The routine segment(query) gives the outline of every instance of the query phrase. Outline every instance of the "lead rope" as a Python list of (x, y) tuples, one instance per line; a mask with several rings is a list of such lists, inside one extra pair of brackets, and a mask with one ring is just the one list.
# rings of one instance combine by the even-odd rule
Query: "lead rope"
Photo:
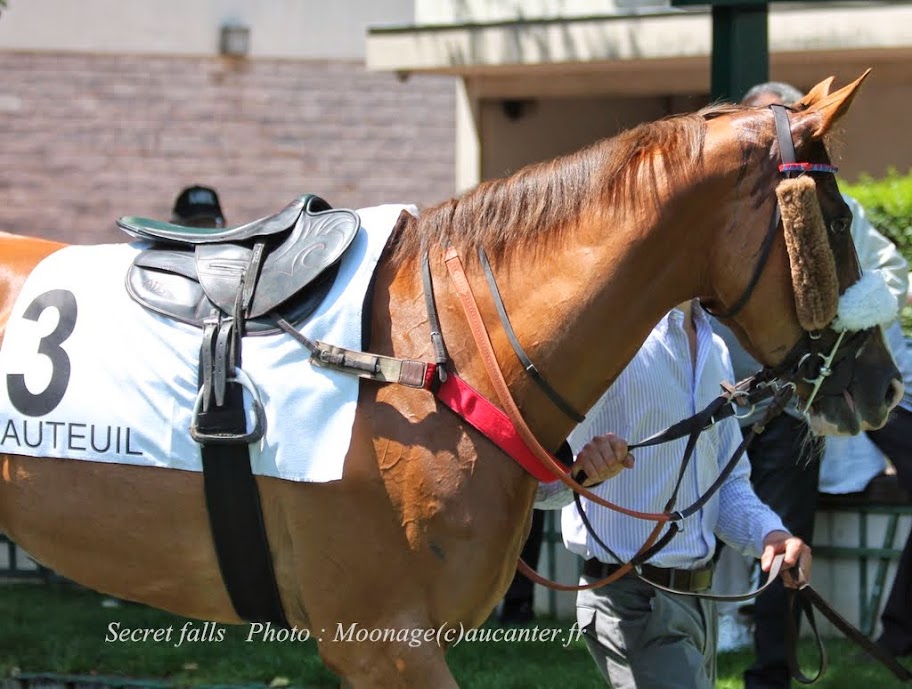
[[(723, 485), (757, 434), (761, 433), (769, 422), (783, 411), (793, 393), (790, 385), (777, 391), (774, 400), (761, 422), (754, 424), (749, 432), (714, 482), (701, 497), (686, 509), (674, 512), (681, 520), (674, 522), (659, 542), (649, 552), (634, 558), (636, 576), (645, 582), (658, 589), (675, 594), (720, 601), (744, 601), (755, 597), (771, 585), (779, 573), (784, 558), (780, 555), (774, 558), (766, 582), (755, 590), (741, 594), (710, 594), (699, 592), (682, 591), (657, 584), (642, 575), (639, 567), (665, 547), (677, 533), (684, 529), (678, 526), (683, 520), (699, 511)], [(694, 431), (690, 437), (679, 474), (678, 481), (666, 506), (667, 511), (673, 510), (677, 495), (686, 467), (692, 455), (698, 435), (709, 425)], [(578, 495), (574, 497), (577, 509), (587, 531), (595, 542), (620, 563), (621, 558), (603, 542), (590, 523)], [(631, 447), (641, 447), (658, 443), (652, 442), (655, 437)], [(712, 404), (696, 417), (704, 417), (715, 406)]]
[[(787, 661), (791, 675), (798, 682), (804, 684), (812, 684), (822, 677), (826, 670), (828, 662), (826, 651), (818, 631), (813, 611), (815, 607), (843, 634), (888, 669), (900, 680), (906, 682), (912, 680), (912, 674), (891, 655), (874, 643), (829, 605), (812, 586), (805, 585), (798, 589), (788, 588), (788, 613), (786, 617), (786, 639)], [(796, 655), (798, 633), (795, 618), (796, 606), (799, 606), (813, 631), (819, 658), (818, 670), (813, 677), (806, 676), (800, 669)]]

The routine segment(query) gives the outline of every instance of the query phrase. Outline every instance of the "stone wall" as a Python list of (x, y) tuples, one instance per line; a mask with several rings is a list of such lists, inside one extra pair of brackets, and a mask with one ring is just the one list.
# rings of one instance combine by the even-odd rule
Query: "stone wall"
[(244, 60), (214, 57), (179, 57), (1, 52), (0, 69), (0, 230), (84, 243), (122, 240), (113, 220), (126, 213), (167, 219), (176, 194), (186, 185), (198, 183), (217, 188), (229, 224), (240, 224), (276, 211), (299, 194), (313, 191), (338, 207), (362, 207), (385, 202), (412, 202), (424, 207), (454, 194), (454, 84), (450, 78), (421, 76), (401, 81), (391, 74), (367, 72), (360, 63), (335, 61)]

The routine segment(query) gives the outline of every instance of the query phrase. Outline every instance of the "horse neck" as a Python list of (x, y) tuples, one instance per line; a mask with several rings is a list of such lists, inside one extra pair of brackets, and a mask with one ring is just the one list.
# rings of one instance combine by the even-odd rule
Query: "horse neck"
[[(566, 235), (561, 247), (546, 251), (521, 250), (491, 263), (510, 319), (522, 347), (549, 383), (578, 411), (588, 410), (629, 362), (656, 323), (674, 306), (702, 291), (701, 278), (705, 273), (701, 261), (706, 254), (687, 220), (691, 215), (684, 211), (677, 219), (666, 215), (630, 223), (631, 213), (580, 219)], [(470, 279), (491, 336), (499, 364), (526, 421), (546, 447), (556, 447), (572, 429), (573, 421), (556, 409), (521, 366), (497, 320), (496, 312), (479, 266), (470, 267)], [(469, 370), (476, 379), (486, 380), (471, 339), (468, 348), (454, 355), (458, 370)]]

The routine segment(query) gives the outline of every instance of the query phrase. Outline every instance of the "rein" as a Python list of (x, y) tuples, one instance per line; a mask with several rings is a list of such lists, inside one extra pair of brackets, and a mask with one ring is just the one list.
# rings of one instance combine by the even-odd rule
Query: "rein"
[(585, 420), (585, 415), (580, 413), (553, 388), (541, 374), (531, 361), (520, 344), (511, 324), (484, 248), (478, 247), (478, 254), (499, 318), (514, 352), (531, 378), (556, 406), (567, 416), (579, 424)]
[[(787, 652), (787, 662), (791, 676), (801, 684), (812, 684), (822, 677), (827, 666), (827, 655), (817, 628), (813, 610), (815, 608), (849, 639), (892, 672), (895, 677), (904, 682), (912, 681), (912, 673), (887, 652), (874, 643), (826, 602), (812, 586), (806, 584), (798, 589), (786, 588), (789, 612), (786, 616), (785, 636)], [(796, 610), (804, 614), (813, 632), (819, 659), (818, 669), (812, 678), (807, 676), (800, 669), (796, 655), (798, 632), (794, 614)]]
[[(757, 590), (744, 594), (727, 595), (686, 592), (664, 587), (643, 576), (641, 566), (663, 548), (681, 531), (683, 520), (699, 511), (723, 485), (756, 435), (763, 432), (767, 423), (784, 410), (793, 393), (793, 385), (774, 389), (773, 384), (763, 382), (752, 376), (733, 387), (727, 394), (720, 395), (701, 411), (638, 443), (628, 445), (633, 449), (657, 445), (687, 436), (688, 440), (672, 495), (664, 507), (665, 513), (673, 517), (668, 530), (659, 541), (646, 550), (642, 548), (627, 564), (626, 574), (632, 570), (642, 581), (666, 592), (718, 600), (738, 601), (753, 598), (767, 588), (779, 573), (783, 559), (774, 560), (767, 582)], [(688, 507), (680, 510), (674, 510), (677, 494), (696, 446), (697, 439), (702, 432), (717, 422), (736, 414), (735, 401), (742, 397), (751, 405), (771, 396), (775, 397), (762, 421), (754, 424), (751, 431), (743, 440), (714, 482), (701, 497)], [(567, 585), (552, 581), (535, 572), (528, 564), (520, 560), (517, 569), (533, 581), (547, 587), (562, 591), (581, 591), (600, 587), (617, 579), (617, 571), (606, 579), (585, 584)], [(622, 560), (599, 536), (586, 515), (579, 493), (574, 492), (574, 501), (584, 526), (596, 542), (619, 562)]]
[[(717, 398), (701, 412), (639, 443), (628, 446), (634, 448), (654, 445), (688, 435), (689, 439), (673, 494), (662, 513), (645, 513), (618, 506), (597, 495), (569, 476), (566, 471), (540, 444), (525, 422), (511, 394), (497, 362), (489, 337), (458, 253), (451, 247), (446, 253), (445, 262), (458, 295), (489, 378), (503, 407), (519, 435), (547, 468), (552, 470), (562, 482), (573, 490), (575, 499), (582, 515), (580, 498), (584, 497), (601, 506), (637, 518), (656, 521), (656, 526), (633, 558), (606, 578), (588, 584), (568, 586), (546, 579), (521, 562), (519, 570), (535, 582), (564, 591), (576, 591), (604, 586), (633, 571), (667, 545), (681, 529), (679, 523), (702, 508), (723, 485), (755, 435), (763, 430), (763, 424), (759, 424), (743, 442), (716, 480), (698, 501), (683, 510), (673, 510), (677, 494), (696, 446), (698, 435), (715, 422), (734, 414), (733, 402), (738, 392), (747, 396), (751, 403), (776, 393), (778, 404), (771, 405), (764, 423), (781, 411), (793, 393), (793, 386), (786, 386), (774, 393), (769, 392), (766, 385), (759, 391), (753, 388), (754, 379), (749, 379), (747, 391), (734, 390)], [(593, 537), (597, 536), (583, 513), (584, 524)], [(659, 534), (666, 523), (671, 523), (668, 530), (659, 540)]]

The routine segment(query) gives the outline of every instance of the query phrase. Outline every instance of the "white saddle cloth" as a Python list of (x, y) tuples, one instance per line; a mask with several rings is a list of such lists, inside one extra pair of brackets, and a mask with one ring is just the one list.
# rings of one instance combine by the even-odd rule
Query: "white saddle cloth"
[[(196, 395), (201, 330), (151, 313), (131, 300), (124, 287), (126, 272), (144, 243), (68, 247), (49, 256), (31, 273), (13, 310), (0, 350), (0, 453), (77, 459), (202, 471), (200, 449), (188, 433)], [(323, 482), (341, 479), (356, 409), (359, 379), (315, 366), (308, 361), (309, 352), (287, 334), (245, 337), (243, 342), (243, 368), (258, 389), (265, 409), (267, 432), (261, 442), (250, 447), (253, 473), (298, 481)], [(337, 279), (324, 301), (300, 329), (309, 338), (357, 350), (362, 349), (362, 305), (376, 265), (401, 209), (417, 213), (413, 206), (385, 205), (359, 210), (362, 226), (341, 261)]]

